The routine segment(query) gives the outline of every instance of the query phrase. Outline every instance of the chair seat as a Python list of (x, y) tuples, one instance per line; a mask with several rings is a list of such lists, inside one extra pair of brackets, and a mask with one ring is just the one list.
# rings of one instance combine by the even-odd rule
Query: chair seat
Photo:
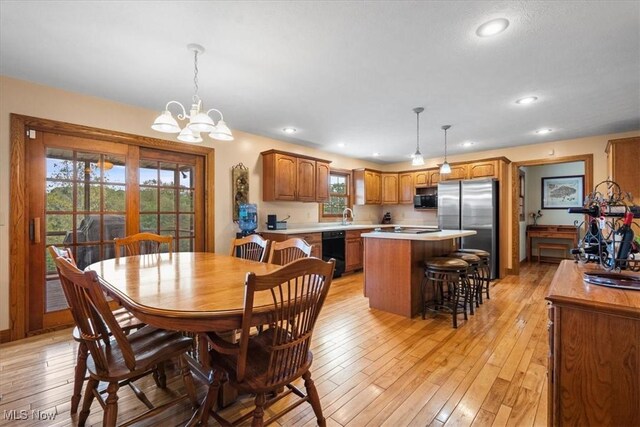
[(481, 262), (481, 258), (476, 255), (470, 253), (458, 252), (454, 252), (447, 255), (449, 257), (461, 259), (470, 264), (478, 264)]
[[(288, 381), (267, 384), (267, 374), (270, 355), (268, 348), (272, 345), (274, 335), (278, 329), (276, 328), (270, 328), (265, 331), (253, 337), (249, 340), (245, 375), (244, 380), (240, 382), (236, 381), (237, 354), (225, 354), (212, 349), (209, 352), (211, 364), (213, 369), (220, 369), (228, 373), (230, 384), (241, 392), (250, 391), (259, 393), (268, 391), (286, 385)], [(307, 351), (306, 359), (303, 365), (296, 371), (283, 372), (282, 378), (290, 378), (296, 376), (300, 376), (309, 369), (313, 359), (312, 353)], [(214, 342), (218, 342), (223, 346), (228, 348), (235, 345), (224, 342), (220, 342), (221, 338), (213, 334), (209, 334), (209, 338)], [(292, 354), (291, 359), (296, 358)]]
[(98, 372), (91, 353), (87, 360), (87, 367), (91, 375), (99, 379), (104, 378), (110, 381), (130, 378), (149, 369), (160, 362), (172, 357), (171, 354), (179, 355), (184, 353), (190, 349), (193, 343), (192, 338), (183, 335), (179, 332), (159, 329), (150, 326), (146, 326), (126, 336), (135, 355), (136, 365), (133, 373), (126, 365), (121, 349), (115, 340), (111, 340), (109, 346), (102, 346), (106, 355), (109, 368), (109, 373)]
[(481, 258), (488, 258), (490, 257), (490, 253), (486, 251), (478, 249), (459, 249), (458, 252), (469, 253), (473, 254), (480, 257)]
[(425, 267), (429, 268), (433, 268), (441, 270), (454, 270), (465, 269), (469, 267), (468, 263), (461, 259), (448, 257), (436, 257), (425, 260)]

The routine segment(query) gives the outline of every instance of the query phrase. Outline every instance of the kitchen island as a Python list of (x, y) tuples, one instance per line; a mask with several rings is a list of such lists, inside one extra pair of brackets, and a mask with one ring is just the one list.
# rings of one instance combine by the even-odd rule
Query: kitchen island
[(407, 317), (412, 317), (421, 312), (420, 304), (421, 298), (420, 286), (424, 275), (424, 260), (431, 257), (445, 255), (457, 249), (457, 238), (474, 235), (476, 231), (464, 230), (443, 230), (421, 233), (411, 233), (376, 231), (362, 234), (364, 242), (364, 295), (369, 298), (369, 307), (401, 315)]

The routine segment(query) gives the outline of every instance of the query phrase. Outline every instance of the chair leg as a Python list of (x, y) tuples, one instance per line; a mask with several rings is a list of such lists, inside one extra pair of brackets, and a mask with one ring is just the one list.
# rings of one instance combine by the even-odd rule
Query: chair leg
[(78, 426), (83, 427), (90, 413), (90, 408), (94, 398), (95, 397), (94, 392), (97, 388), (99, 384), (98, 380), (90, 378), (86, 386), (82, 409), (79, 415)]
[(264, 406), (266, 401), (264, 393), (257, 393), (255, 400), (255, 408), (253, 414), (252, 427), (264, 427)]
[(309, 399), (309, 401), (316, 416), (319, 427), (326, 427), (326, 421), (323, 415), (319, 396), (317, 390), (313, 381), (311, 378), (311, 374), (308, 370), (305, 374), (303, 374), (304, 383)]
[(117, 392), (119, 388), (119, 383), (116, 381), (110, 382), (107, 388), (108, 395), (105, 402), (106, 404), (104, 412), (103, 426), (110, 427), (116, 425), (118, 409), (117, 403), (118, 399)]
[(81, 341), (78, 346), (77, 359), (74, 376), (74, 385), (73, 394), (71, 400), (71, 404), (70, 413), (75, 414), (77, 411), (81, 398), (82, 387), (85, 379), (87, 368), (86, 364), (88, 355), (88, 349), (85, 342)]
[(164, 362), (160, 362), (155, 368), (153, 372), (153, 377), (156, 384), (159, 388), (164, 389), (166, 388), (166, 379), (165, 366)]
[(207, 425), (208, 419), (213, 405), (219, 393), (221, 385), (221, 380), (225, 373), (218, 370), (214, 370), (214, 371), (210, 373), (209, 387), (201, 408), (202, 411), (200, 415), (200, 425), (205, 426)]
[(197, 393), (190, 368), (188, 363), (182, 354), (179, 358), (180, 371), (182, 375), (186, 390), (186, 392), (193, 406), (195, 409), (198, 405)]

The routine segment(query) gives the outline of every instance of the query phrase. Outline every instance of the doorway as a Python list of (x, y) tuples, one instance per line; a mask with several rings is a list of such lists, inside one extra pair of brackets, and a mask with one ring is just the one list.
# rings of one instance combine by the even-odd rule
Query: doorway
[(522, 168), (529, 168), (539, 166), (566, 164), (580, 162), (584, 165), (584, 190), (587, 195), (593, 188), (593, 154), (586, 154), (584, 155), (568, 156), (551, 159), (541, 159), (516, 162), (512, 163), (512, 199), (511, 220), (512, 228), (511, 232), (512, 236), (512, 274), (519, 274), (522, 240), (520, 235), (523, 221), (526, 227), (530, 207), (526, 209), (523, 199), (523, 192), (522, 185), (526, 185), (526, 177), (522, 180)]
[[(205, 147), (180, 146), (164, 141), (38, 119), (12, 115), (11, 206), (11, 225), (16, 232), (11, 235), (10, 290), (11, 340), (71, 324), (72, 320), (52, 260), (46, 247), (53, 245), (71, 248), (80, 269), (98, 261), (115, 257), (113, 239), (143, 231), (173, 236), (175, 251), (213, 251), (213, 204), (207, 209), (205, 183), (213, 178), (213, 150)], [(14, 166), (14, 150), (23, 152), (24, 169)], [(14, 127), (24, 127), (21, 139), (13, 132)], [(18, 196), (21, 189), (25, 196), (22, 201)]]

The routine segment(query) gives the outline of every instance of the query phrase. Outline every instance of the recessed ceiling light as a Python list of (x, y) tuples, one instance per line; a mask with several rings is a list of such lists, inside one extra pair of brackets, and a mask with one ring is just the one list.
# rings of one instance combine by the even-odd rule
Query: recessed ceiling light
[(496, 35), (504, 31), (509, 25), (509, 21), (504, 18), (497, 18), (484, 23), (485, 24), (480, 25), (476, 31), (476, 34), (480, 37), (488, 37)]
[(292, 134), (296, 132), (298, 130), (296, 129), (291, 127), (287, 127), (283, 129), (283, 132), (287, 134)]
[(376, 157), (380, 156), (380, 153), (379, 152), (375, 152), (371, 154), (374, 156), (372, 157)]
[(463, 142), (462, 145), (463, 147), (468, 148), (472, 146), (473, 144), (474, 146), (474, 142), (470, 141), (465, 141), (467, 142)]
[(525, 105), (530, 104), (536, 102), (538, 98), (534, 96), (530, 96), (528, 97), (522, 98), (515, 101), (516, 104)]
[(536, 131), (537, 134), (546, 134), (552, 132), (552, 129), (547, 128), (543, 128)]

